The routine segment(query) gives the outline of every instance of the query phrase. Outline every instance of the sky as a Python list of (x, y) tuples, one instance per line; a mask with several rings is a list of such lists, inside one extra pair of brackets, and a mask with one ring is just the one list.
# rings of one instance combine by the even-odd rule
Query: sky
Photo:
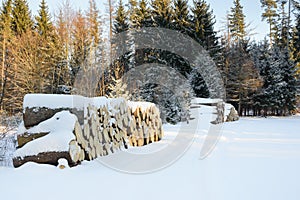
[[(268, 31), (268, 25), (264, 22), (261, 21), (261, 17), (262, 9), (260, 5), (260, 0), (241, 0), (241, 4), (243, 5), (244, 9), (244, 13), (246, 16), (246, 23), (249, 24), (250, 22), (250, 29), (255, 29), (250, 33), (255, 34), (250, 37), (256, 40), (261, 40), (267, 35)], [(206, 0), (210, 5), (213, 10), (213, 12), (216, 17), (216, 23), (215, 27), (217, 31), (223, 28), (226, 14), (230, 9), (233, 5), (233, 0)], [(49, 7), (49, 11), (53, 14), (57, 12), (59, 8), (62, 4), (63, 0), (46, 0)], [(80, 9), (85, 10), (88, 6), (88, 0), (70, 0), (72, 7), (76, 10)], [(35, 14), (39, 6), (40, 0), (27, 0), (29, 4), (30, 10), (31, 8), (33, 14)], [(105, 2), (108, 0), (96, 0), (99, 9), (105, 11), (103, 2)], [(193, 0), (189, 0), (191, 4), (192, 1)]]

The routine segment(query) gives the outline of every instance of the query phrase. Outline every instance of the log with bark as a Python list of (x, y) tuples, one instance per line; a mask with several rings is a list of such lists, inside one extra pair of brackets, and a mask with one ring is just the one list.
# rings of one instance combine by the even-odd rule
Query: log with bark
[(58, 165), (58, 161), (60, 158), (64, 158), (68, 161), (68, 165), (71, 167), (76, 166), (78, 163), (73, 162), (73, 161), (70, 156), (69, 152), (65, 151), (67, 152), (43, 152), (33, 156), (18, 157), (14, 157), (13, 160), (13, 164), (15, 168), (19, 167), (24, 164), (28, 162), (35, 162), (41, 164), (48, 164), (56, 166)]

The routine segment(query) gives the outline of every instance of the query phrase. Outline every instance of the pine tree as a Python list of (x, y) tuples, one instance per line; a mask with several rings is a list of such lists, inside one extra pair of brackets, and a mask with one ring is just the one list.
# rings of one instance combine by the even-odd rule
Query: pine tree
[(261, 0), (262, 7), (264, 8), (264, 11), (262, 15), (262, 19), (267, 21), (267, 22), (269, 25), (269, 33), (270, 43), (271, 45), (274, 40), (277, 29), (276, 23), (276, 19), (278, 16), (277, 11), (276, 13), (277, 5), (277, 1), (275, 0)]
[(12, 13), (13, 19), (12, 24), (12, 28), (16, 36), (17, 34), (18, 36), (24, 33), (33, 29), (33, 22), (31, 18), (31, 13), (29, 9), (28, 4), (26, 0), (14, 0), (13, 5), (13, 9)]
[(0, 108), (3, 109), (3, 102), (5, 94), (8, 76), (7, 71), (8, 61), (7, 63), (8, 51), (8, 47), (12, 34), (11, 28), (12, 18), (11, 13), (12, 15), (12, 0), (7, 0), (2, 3), (2, 8), (0, 14), (0, 34), (1, 52), (1, 77), (0, 104)]
[(243, 12), (243, 8), (241, 4), (240, 5), (240, 0), (234, 0), (234, 7), (232, 7), (229, 16), (229, 29), (231, 33), (231, 36), (236, 43), (245, 39), (246, 35), (246, 33), (245, 16)]

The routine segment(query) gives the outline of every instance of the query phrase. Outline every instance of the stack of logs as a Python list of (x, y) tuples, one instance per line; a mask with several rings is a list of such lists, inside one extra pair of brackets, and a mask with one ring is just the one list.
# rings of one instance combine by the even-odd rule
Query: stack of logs
[(127, 130), (127, 137), (130, 145), (133, 146), (141, 146), (146, 145), (153, 142), (160, 141), (163, 136), (162, 123), (160, 117), (160, 113), (157, 107), (153, 104), (148, 104), (150, 105), (146, 108), (142, 108), (141, 106), (134, 106), (130, 108), (130, 112), (132, 117), (132, 119), (129, 124), (129, 126)]
[[(77, 139), (70, 142), (70, 155), (73, 161), (76, 162), (84, 160), (92, 160), (98, 157), (107, 155), (126, 148), (128, 143), (131, 146), (143, 146), (161, 140), (163, 133), (159, 110), (154, 104), (148, 104), (148, 108), (143, 108), (139, 105), (132, 107), (128, 106), (127, 102), (124, 99), (117, 104), (101, 106), (98, 108), (93, 105), (88, 105), (84, 125), (82, 130), (79, 123), (76, 123), (74, 133)], [(130, 105), (134, 104), (132, 101)]]
[[(75, 139), (69, 142), (69, 156), (68, 160), (70, 165), (70, 159), (74, 164), (79, 163), (84, 160), (92, 160), (98, 157), (105, 156), (120, 150), (126, 149), (128, 145), (133, 146), (142, 146), (161, 140), (163, 133), (159, 109), (154, 105), (156, 104), (148, 103), (130, 102), (130, 104), (124, 99), (108, 99), (105, 104), (89, 103), (84, 109), (84, 124), (76, 121), (73, 132)], [(18, 136), (19, 148), (38, 137), (42, 137), (47, 134), (35, 134), (29, 139), (26, 133)], [(31, 160), (26, 160), (26, 162), (31, 161), (36, 161), (36, 157)], [(43, 118), (50, 118), (53, 116), (43, 116)], [(47, 163), (57, 163), (57, 160)], [(24, 112), (24, 117), (26, 117), (28, 113)], [(39, 156), (44, 155), (48, 155), (46, 154), (39, 154)], [(39, 161), (42, 158), (38, 158)]]

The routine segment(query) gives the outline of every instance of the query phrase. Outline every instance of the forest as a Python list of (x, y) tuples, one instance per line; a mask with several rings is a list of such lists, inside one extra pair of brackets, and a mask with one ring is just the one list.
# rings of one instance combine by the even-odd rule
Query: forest
[[(284, 116), (292, 114), (296, 111), (297, 101), (297, 87), (299, 90), (300, 60), (300, 4), (298, 0), (260, 0), (263, 11), (260, 20), (268, 22), (269, 30), (264, 41), (254, 41), (250, 38), (252, 33), (245, 21), (246, 16), (243, 11), (243, 6), (240, 0), (233, 0), (233, 5), (227, 13), (224, 30), (215, 30), (216, 21), (213, 10), (205, 0), (194, 0), (189, 2), (185, 0), (130, 0), (126, 3), (121, 0), (114, 2), (107, 0), (107, 14), (100, 14), (95, 0), (90, 0), (88, 10), (74, 10), (68, 0), (65, 1), (54, 16), (50, 14), (49, 9), (45, 0), (41, 0), (37, 16), (32, 16), (27, 0), (3, 0), (0, 12), (0, 51), (1, 55), (0, 102), (1, 112), (12, 114), (22, 111), (22, 104), (24, 95), (30, 93), (63, 94), (76, 94), (74, 83), (79, 70), (95, 66), (101, 69), (107, 69), (98, 80), (97, 90), (93, 93), (99, 96), (106, 96), (111, 97), (122, 96), (128, 99), (148, 101), (155, 103), (164, 108), (164, 116), (168, 122), (178, 122), (184, 109), (181, 102), (187, 102), (191, 96), (201, 97), (205, 98), (211, 96), (201, 74), (194, 70), (188, 61), (174, 53), (158, 49), (133, 49), (112, 62), (108, 62), (114, 47), (113, 39), (115, 35), (132, 30), (139, 30), (146, 27), (154, 27), (165, 28), (183, 33), (197, 42), (206, 50), (215, 63), (222, 76), (226, 93), (226, 102), (233, 104), (241, 116), (252, 116), (271, 115)], [(181, 73), (187, 80), (187, 86), (183, 90), (187, 95), (180, 97), (172, 92), (168, 87), (146, 82), (142, 85), (128, 89), (122, 79), (123, 74), (144, 63), (154, 63), (167, 65)], [(130, 46), (134, 47), (134, 38), (128, 33), (124, 39)], [(175, 80), (172, 84), (177, 85)]]

